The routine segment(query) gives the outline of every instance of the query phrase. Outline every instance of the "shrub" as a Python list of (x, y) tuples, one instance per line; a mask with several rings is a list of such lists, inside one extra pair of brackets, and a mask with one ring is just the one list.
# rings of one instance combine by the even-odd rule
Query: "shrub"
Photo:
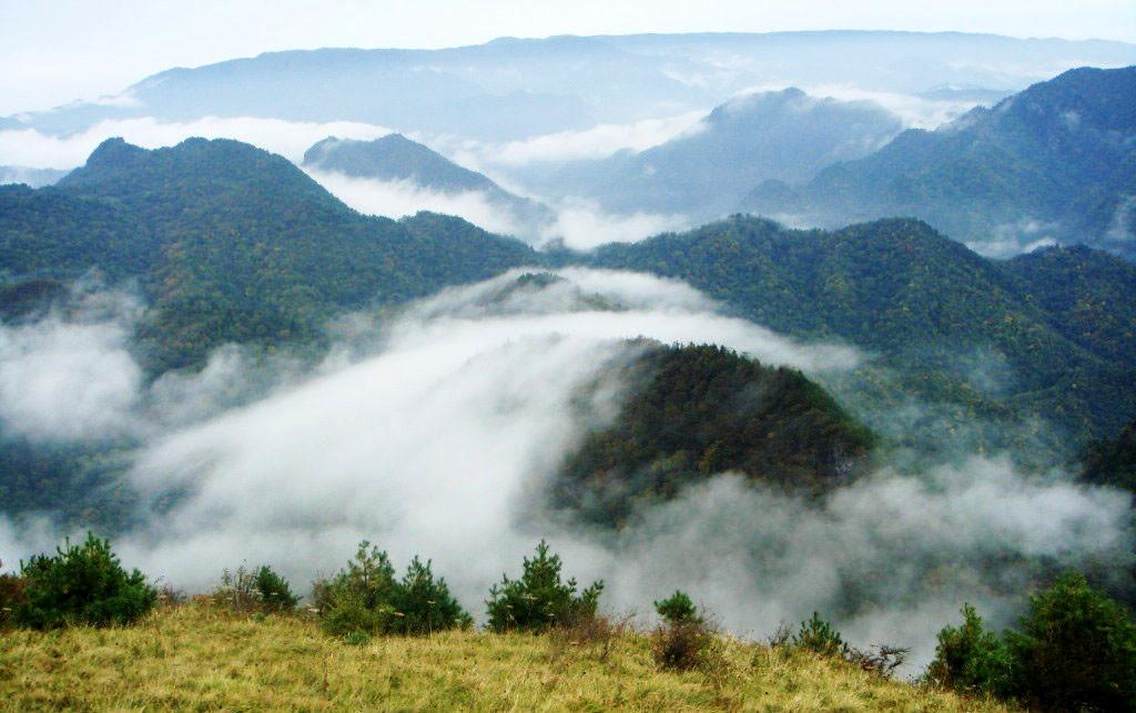
[(662, 669), (682, 671), (700, 667), (708, 662), (714, 639), (714, 632), (702, 619), (698, 618), (668, 623), (657, 628), (652, 636), (651, 647), (654, 660)]
[(516, 581), (504, 576), (501, 583), (492, 587), (487, 602), (490, 629), (495, 631), (520, 630), (539, 632), (554, 626), (572, 626), (575, 622), (594, 616), (603, 585), (603, 581), (597, 581), (576, 595), (577, 584), (573, 577), (562, 583), (560, 574), (562, 565), (559, 555), (551, 554), (546, 541), (540, 540), (533, 558), (524, 558), (522, 577)]
[(793, 637), (792, 643), (795, 648), (807, 650), (823, 656), (832, 656), (845, 657), (850, 653), (850, 649), (841, 637), (840, 633), (834, 629), (830, 623), (820, 617), (818, 613), (814, 612), (811, 618), (802, 622), (798, 631)]
[(996, 634), (985, 629), (982, 620), (972, 605), (966, 604), (962, 607), (963, 623), (958, 627), (947, 626), (939, 632), (935, 658), (928, 668), (927, 678), (939, 685), (962, 692), (1006, 696), (1010, 694), (1013, 675), (1013, 661), (1009, 650)]
[(220, 586), (213, 592), (212, 597), (214, 601), (239, 613), (256, 612), (262, 613), (286, 611), (291, 611), (300, 599), (291, 592), (288, 582), (265, 564), (250, 571), (242, 565), (234, 571), (224, 570)]
[(404, 577), (394, 589), (391, 603), (395, 609), (396, 615), (392, 622), (392, 632), (406, 634), (428, 634), (434, 631), (455, 628), (466, 628), (472, 625), (472, 619), (451, 595), (443, 578), (433, 579), (430, 560), (424, 564), (415, 556), (411, 562)]
[(356, 634), (428, 634), (435, 631), (470, 626), (472, 620), (450, 593), (443, 578), (434, 579), (429, 560), (424, 564), (415, 556), (401, 582), (396, 579), (388, 555), (364, 541), (360, 544), (354, 559), (333, 579), (315, 583), (313, 598), (324, 630), (333, 635), (347, 638)]
[(1120, 604), (1090, 587), (1083, 575), (1072, 573), (1059, 578), (1051, 588), (1031, 598), (1029, 610), (1020, 622), (1020, 631), (1007, 633), (1007, 643), (1016, 664), (1016, 688), (1019, 696), (1049, 708), (1061, 710), (1084, 709), (1106, 711), (1136, 710), (1136, 624)]
[(287, 581), (265, 564), (256, 570), (254, 584), (259, 597), (262, 609), (276, 612), (293, 610), (299, 601), (299, 596), (293, 594)]
[(669, 598), (654, 602), (654, 606), (658, 614), (666, 623), (675, 624), (690, 622), (699, 622), (703, 620), (689, 596), (680, 590), (676, 590)]
[(0, 630), (13, 624), (15, 610), (26, 601), (26, 581), (21, 577), (10, 574), (2, 574), (0, 578)]
[(158, 591), (147, 583), (143, 574), (136, 569), (129, 573), (125, 571), (111, 550), (109, 542), (89, 533), (83, 545), (72, 545), (68, 540), (55, 556), (37, 555), (21, 565), (21, 574), (25, 581), (25, 600), (16, 607), (14, 613), (16, 622), (23, 626), (40, 629), (47, 629), (79, 624), (101, 626), (129, 624), (148, 612), (156, 602)]

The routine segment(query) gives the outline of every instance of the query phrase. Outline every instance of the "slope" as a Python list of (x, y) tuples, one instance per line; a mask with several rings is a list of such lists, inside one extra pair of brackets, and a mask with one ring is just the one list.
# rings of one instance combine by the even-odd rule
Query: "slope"
[(909, 130), (869, 157), (832, 166), (797, 190), (778, 182), (760, 185), (745, 202), (745, 208), (772, 215), (790, 214), (800, 220), (828, 226), (888, 216), (903, 215), (922, 218), (950, 236), (993, 256), (1011, 255), (1038, 241), (1080, 242), (1136, 257), (1132, 244), (1136, 180), (1136, 67), (1107, 70), (1087, 68), (1072, 70), (1008, 98), (991, 109), (979, 108), (935, 132)]
[(349, 209), (285, 159), (235, 141), (190, 139), (173, 148), (147, 151), (116, 139), (103, 143), (85, 164), (52, 188), (33, 191), (22, 188), (0, 188), (0, 265), (12, 275), (75, 275), (95, 266), (113, 278), (136, 277), (155, 306), (143, 333), (155, 372), (200, 363), (211, 348), (228, 341), (272, 344), (289, 341), (319, 341), (324, 320), (334, 311), (376, 303), (393, 303), (428, 294), (446, 285), (479, 280), (534, 259), (531, 249), (518, 242), (490, 235), (458, 221), (434, 221), (423, 215), (400, 222), (362, 216)]

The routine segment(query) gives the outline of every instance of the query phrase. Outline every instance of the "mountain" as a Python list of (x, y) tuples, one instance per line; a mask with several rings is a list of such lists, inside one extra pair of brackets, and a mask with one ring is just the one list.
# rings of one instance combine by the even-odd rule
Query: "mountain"
[(435, 50), (361, 49), (334, 48), (270, 53), (193, 68), (173, 68), (141, 80), (110, 101), (82, 102), (7, 120), (16, 128), (31, 128), (57, 135), (83, 130), (106, 120), (148, 116), (164, 121), (185, 121), (203, 117), (253, 116), (315, 122), (344, 120), (372, 123), (400, 131), (419, 131), (498, 141), (704, 110), (753, 87), (838, 85), (875, 93), (912, 95), (963, 86), (974, 96), (1019, 90), (1058, 71), (1081, 65), (1120, 66), (1136, 63), (1136, 46), (1119, 42), (1019, 39), (978, 34), (832, 31), (822, 32), (665, 34), (530, 39), (502, 38), (482, 45)]
[(539, 235), (541, 228), (552, 222), (555, 216), (549, 208), (537, 202), (509, 193), (483, 174), (459, 166), (438, 153), (399, 134), (391, 134), (372, 141), (347, 140), (330, 137), (313, 145), (304, 153), (303, 166), (310, 170), (339, 173), (346, 176), (384, 181), (407, 181), (420, 188), (452, 195), (471, 192), (481, 194), (489, 204), (512, 215), (526, 237)]
[(794, 369), (768, 367), (719, 346), (663, 346), (650, 343), (639, 358), (618, 370), (619, 383), (631, 384), (614, 424), (588, 434), (580, 447), (569, 455), (553, 485), (553, 503), (606, 525), (625, 523), (636, 505), (650, 499), (672, 497), (683, 487), (724, 471), (744, 474), (753, 480), (790, 489), (822, 491), (846, 481), (860, 470), (875, 440), (871, 433), (842, 410), (829, 394)]
[(432, 293), (443, 286), (480, 280), (536, 258), (529, 247), (516, 241), (491, 235), (459, 220), (422, 215), (400, 221), (363, 216), (349, 209), (286, 159), (235, 141), (191, 139), (171, 148), (148, 151), (118, 140), (105, 141), (81, 167), (52, 187), (34, 191), (22, 186), (0, 188), (0, 266), (12, 276), (69, 278), (95, 267), (113, 279), (137, 278), (153, 307), (149, 321), (140, 330), (154, 372), (200, 363), (211, 349), (228, 341), (273, 344), (285, 341), (320, 342), (324, 321), (335, 312), (376, 303), (394, 303)]
[(979, 108), (935, 131), (908, 130), (871, 156), (831, 166), (799, 189), (780, 182), (760, 185), (744, 204), (747, 209), (825, 226), (895, 215), (914, 216), (930, 222), (938, 229), (988, 255), (1005, 256), (1044, 242), (1085, 243), (1136, 258), (1136, 66), (1119, 69), (1076, 68), (1004, 100), (991, 109)]
[(21, 166), (0, 166), (0, 185), (7, 184), (24, 184), (34, 188), (50, 185), (56, 182), (65, 175), (67, 171), (54, 169), (32, 168)]
[[(842, 340), (880, 356), (868, 365), (886, 369), (883, 374), (866, 372), (847, 388), (830, 383), (846, 400), (878, 395), (882, 421), (895, 422), (896, 394), (916, 394), (925, 403), (956, 403), (955, 422), (1020, 418), (1029, 414), (1059, 424), (1070, 442), (1113, 433), (1136, 415), (1136, 394), (1130, 386), (1136, 374), (1130, 315), (1136, 266), (1115, 257), (1084, 248), (1055, 250), (1005, 263), (983, 258), (917, 220), (893, 219), (851, 226), (837, 231), (789, 230), (769, 220), (738, 216), (684, 233), (661, 235), (639, 243), (607, 245), (581, 258), (593, 266), (644, 271), (684, 280), (726, 304), (742, 317), (801, 338)], [(875, 429), (883, 426), (855, 409)]]
[(878, 105), (867, 101), (847, 102), (809, 96), (797, 88), (780, 91), (747, 94), (720, 105), (691, 130), (660, 145), (638, 152), (625, 151), (603, 160), (570, 164), (540, 182), (543, 189), (589, 197), (611, 211), (630, 212), (684, 213), (699, 219), (717, 218), (730, 212), (758, 183), (771, 179), (794, 182), (806, 181), (830, 163), (865, 156), (899, 133), (904, 126), (899, 118)]

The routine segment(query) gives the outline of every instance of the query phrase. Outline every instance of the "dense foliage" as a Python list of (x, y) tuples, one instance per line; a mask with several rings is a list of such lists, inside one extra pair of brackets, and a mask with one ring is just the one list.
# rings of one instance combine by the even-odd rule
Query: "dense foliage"
[(53, 555), (37, 555), (21, 565), (21, 576), (25, 583), (22, 602), (15, 608), (14, 619), (20, 625), (41, 630), (73, 625), (111, 626), (129, 624), (148, 612), (156, 604), (157, 592), (137, 569), (127, 573), (111, 550), (109, 542), (89, 534), (82, 545), (72, 545), (69, 541)]
[(487, 602), (488, 612), (488, 627), (495, 631), (521, 630), (539, 632), (552, 627), (572, 625), (580, 620), (594, 616), (603, 585), (602, 581), (595, 582), (578, 593), (575, 577), (561, 581), (562, 562), (559, 556), (551, 552), (547, 543), (542, 539), (536, 547), (534, 556), (523, 558), (523, 573), (519, 579), (512, 580), (504, 574), (502, 581), (491, 588)]
[(387, 553), (363, 541), (347, 567), (330, 580), (316, 582), (313, 597), (324, 630), (335, 636), (359, 638), (375, 634), (421, 635), (444, 630), (469, 626), (472, 620), (450, 593), (444, 578), (435, 578), (429, 561), (424, 563), (417, 557), (413, 558), (403, 578), (398, 580)]
[[(842, 339), (880, 355), (858, 371), (846, 390), (883, 415), (868, 425), (883, 428), (906, 398), (956, 405), (952, 418), (955, 429), (982, 419), (1015, 422), (1029, 416), (1041, 416), (1066, 429), (1066, 438), (1073, 442), (1114, 433), (1136, 415), (1136, 393), (1130, 387), (1136, 367), (1131, 316), (1136, 265), (1088, 249), (1054, 249), (1040, 256), (1001, 263), (985, 259), (916, 220), (883, 220), (830, 232), (789, 230), (767, 220), (738, 216), (681, 234), (665, 234), (638, 243), (609, 245), (588, 256), (565, 256), (601, 267), (636, 270), (682, 279), (729, 305), (738, 314), (777, 331), (807, 338)], [(935, 431), (926, 440), (930, 443), (950, 439), (951, 432)], [(985, 447), (1019, 444), (989, 442)], [(1002, 435), (994, 428), (991, 441)]]
[(973, 607), (963, 607), (964, 623), (959, 627), (946, 627), (940, 632), (936, 658), (928, 670), (929, 678), (958, 690), (1014, 697), (1049, 710), (1136, 711), (1136, 620), (1119, 604), (1091, 587), (1081, 574), (1070, 573), (1059, 578), (1050, 588), (1031, 597), (1029, 609), (1020, 621), (1018, 629), (1008, 631), (1001, 639), (985, 629)]
[(1093, 442), (1088, 447), (1084, 456), (1084, 467), (1081, 477), (1086, 482), (1123, 488), (1136, 494), (1136, 419), (1127, 425), (1114, 440), (1105, 439)]
[(0, 188), (0, 268), (17, 275), (73, 276), (96, 266), (111, 278), (137, 277), (154, 305), (153, 315), (142, 331), (153, 371), (200, 364), (211, 348), (228, 341), (274, 345), (286, 342), (319, 342), (325, 320), (337, 310), (375, 303), (391, 303), (425, 295), (447, 285), (480, 280), (533, 259), (532, 250), (518, 242), (490, 235), (456, 219), (411, 218), (401, 222), (363, 216), (349, 209), (285, 159), (236, 141), (190, 139), (173, 148), (148, 151), (115, 139), (103, 143), (82, 166), (52, 188), (34, 191), (22, 187)]
[(845, 413), (829, 395), (794, 369), (767, 367), (719, 346), (652, 346), (640, 357), (618, 371), (621, 381), (630, 385), (619, 416), (609, 427), (590, 433), (579, 448), (569, 455), (554, 486), (553, 501), (579, 510), (592, 519), (617, 525), (628, 518), (637, 499), (673, 496), (683, 485), (726, 471), (742, 472), (755, 479), (795, 487), (823, 489), (852, 475), (863, 462), (874, 441), (870, 432)]
[(968, 604), (962, 608), (963, 622), (959, 627), (947, 626), (939, 632), (935, 658), (927, 672), (927, 677), (936, 683), (962, 692), (1007, 696), (1012, 690), (1013, 662), (1008, 648), (995, 632), (986, 629), (981, 618), (973, 607)]
[(697, 608), (689, 596), (681, 590), (676, 590), (670, 597), (654, 602), (654, 607), (657, 613), (666, 623), (673, 624), (698, 621), (702, 619), (698, 612)]

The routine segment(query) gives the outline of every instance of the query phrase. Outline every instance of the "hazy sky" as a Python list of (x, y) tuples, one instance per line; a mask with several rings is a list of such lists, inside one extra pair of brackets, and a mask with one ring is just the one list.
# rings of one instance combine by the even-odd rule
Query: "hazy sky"
[(272, 50), (334, 46), (427, 48), (479, 43), (503, 35), (537, 37), (558, 34), (615, 34), (639, 32), (750, 31), (853, 29), (951, 30), (1037, 37), (1100, 38), (1136, 42), (1136, 0), (956, 0), (952, 2), (809, 0), (487, 0), (480, 2), (421, 0), (410, 2), (347, 0), (195, 0), (0, 0), (0, 115), (53, 106), (77, 99), (115, 92), (149, 74), (174, 66), (192, 66)]

